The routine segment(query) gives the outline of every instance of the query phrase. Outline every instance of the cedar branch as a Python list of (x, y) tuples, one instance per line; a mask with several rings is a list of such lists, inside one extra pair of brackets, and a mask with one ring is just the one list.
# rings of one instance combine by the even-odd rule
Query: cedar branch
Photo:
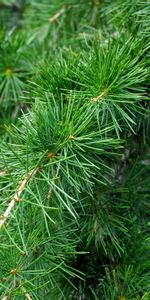
[(106, 92), (105, 88), (98, 96), (91, 99), (92, 102), (98, 102), (103, 96), (103, 94), (104, 96)]
[[(30, 295), (22, 285), (21, 288), (20, 288), (23, 293), (24, 293), (27, 300), (32, 300), (32, 299)], [(1, 299), (4, 300), (9, 300), (11, 299), (7, 296), (5, 296)]]
[(25, 292), (25, 296), (27, 300), (32, 300), (32, 299), (29, 293), (27, 293), (25, 288), (22, 286), (21, 289), (24, 294)]
[(0, 177), (5, 175), (6, 173), (6, 171), (4, 171), (0, 170)]
[(65, 11), (64, 7), (60, 9), (54, 16), (49, 19), (49, 22), (50, 24), (55, 22), (64, 12)]
[(6, 222), (12, 210), (17, 202), (20, 202), (20, 197), (25, 188), (25, 187), (27, 183), (30, 178), (35, 176), (39, 171), (42, 168), (40, 167), (39, 167), (35, 169), (34, 172), (29, 173), (29, 175), (28, 175), (21, 181), (19, 186), (13, 198), (9, 204), (0, 221), (0, 230), (2, 227)]

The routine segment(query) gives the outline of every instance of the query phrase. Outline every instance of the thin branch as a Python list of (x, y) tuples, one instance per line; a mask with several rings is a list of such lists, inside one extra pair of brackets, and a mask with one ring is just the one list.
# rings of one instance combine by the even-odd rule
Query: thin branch
[(98, 96), (91, 99), (92, 102), (99, 102), (97, 101), (101, 100), (101, 98), (105, 95), (106, 91), (105, 88), (100, 94), (99, 96), (98, 94)]
[(48, 190), (47, 199), (50, 199), (52, 194), (52, 190), (51, 188)]
[[(30, 295), (22, 285), (20, 288), (23, 293), (24, 293), (27, 300), (32, 300), (31, 296)], [(4, 300), (9, 300), (11, 299), (7, 296), (5, 296), (1, 299)]]
[(13, 198), (9, 204), (0, 221), (0, 230), (2, 227), (6, 222), (6, 221), (10, 214), (16, 203), (21, 201), (20, 197), (25, 188), (26, 185), (28, 181), (31, 177), (33, 177), (40, 171), (41, 167), (37, 167), (39, 168), (35, 168), (37, 169), (33, 171), (35, 172), (28, 173), (30, 174), (28, 175), (21, 181), (19, 186)]
[(29, 293), (28, 294), (26, 290), (22, 285), (21, 289), (24, 294), (25, 292), (25, 296), (27, 300), (32, 300), (32, 299)]
[(93, 0), (94, 4), (96, 5), (100, 5), (101, 0)]
[(2, 171), (1, 169), (0, 173), (0, 177), (5, 175), (6, 173), (6, 171)]
[(50, 24), (55, 22), (64, 12), (65, 11), (64, 7), (60, 9), (54, 16), (49, 19), (49, 22)]

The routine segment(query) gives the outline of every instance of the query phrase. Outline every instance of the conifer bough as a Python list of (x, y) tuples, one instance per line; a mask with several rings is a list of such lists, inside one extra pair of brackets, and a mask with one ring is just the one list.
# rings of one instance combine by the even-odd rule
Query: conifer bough
[(150, 0), (118, 0), (114, 1), (82, 0), (35, 0), (30, 1), (2, 0), (0, 6), (0, 217), (0, 299), (5, 300), (82, 300), (149, 300), (149, 237), (148, 233), (149, 219), (148, 213), (150, 184), (149, 180), (150, 162), (149, 148), (150, 116), (149, 112), (150, 66)]

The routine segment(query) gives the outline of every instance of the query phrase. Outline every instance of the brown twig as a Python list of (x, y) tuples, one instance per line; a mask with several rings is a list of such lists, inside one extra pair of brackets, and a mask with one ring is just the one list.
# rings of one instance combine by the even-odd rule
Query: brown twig
[(16, 203), (21, 201), (20, 197), (25, 188), (26, 185), (29, 179), (34, 176), (40, 171), (41, 167), (39, 167), (35, 169), (35, 171), (30, 173), (21, 181), (19, 186), (15, 193), (14, 197), (13, 198), (9, 204), (0, 221), (0, 230), (2, 227), (6, 222), (6, 221), (10, 214)]
[(54, 16), (49, 19), (49, 22), (50, 24), (55, 22), (64, 12), (65, 11), (64, 7), (60, 9)]

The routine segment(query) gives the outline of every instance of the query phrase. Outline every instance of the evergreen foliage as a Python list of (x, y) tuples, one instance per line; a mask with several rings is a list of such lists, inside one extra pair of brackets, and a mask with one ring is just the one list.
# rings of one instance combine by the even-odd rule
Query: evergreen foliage
[(5, 300), (42, 300), (70, 300), (150, 300), (149, 285), (150, 264), (149, 249), (149, 203), (150, 187), (149, 176), (150, 172), (149, 135), (150, 130), (149, 113), (150, 83), (150, 0), (115, 0), (84, 0), (80, 1), (52, 0), (31, 1), (1, 0), (0, 5), (0, 219), (0, 299)]

